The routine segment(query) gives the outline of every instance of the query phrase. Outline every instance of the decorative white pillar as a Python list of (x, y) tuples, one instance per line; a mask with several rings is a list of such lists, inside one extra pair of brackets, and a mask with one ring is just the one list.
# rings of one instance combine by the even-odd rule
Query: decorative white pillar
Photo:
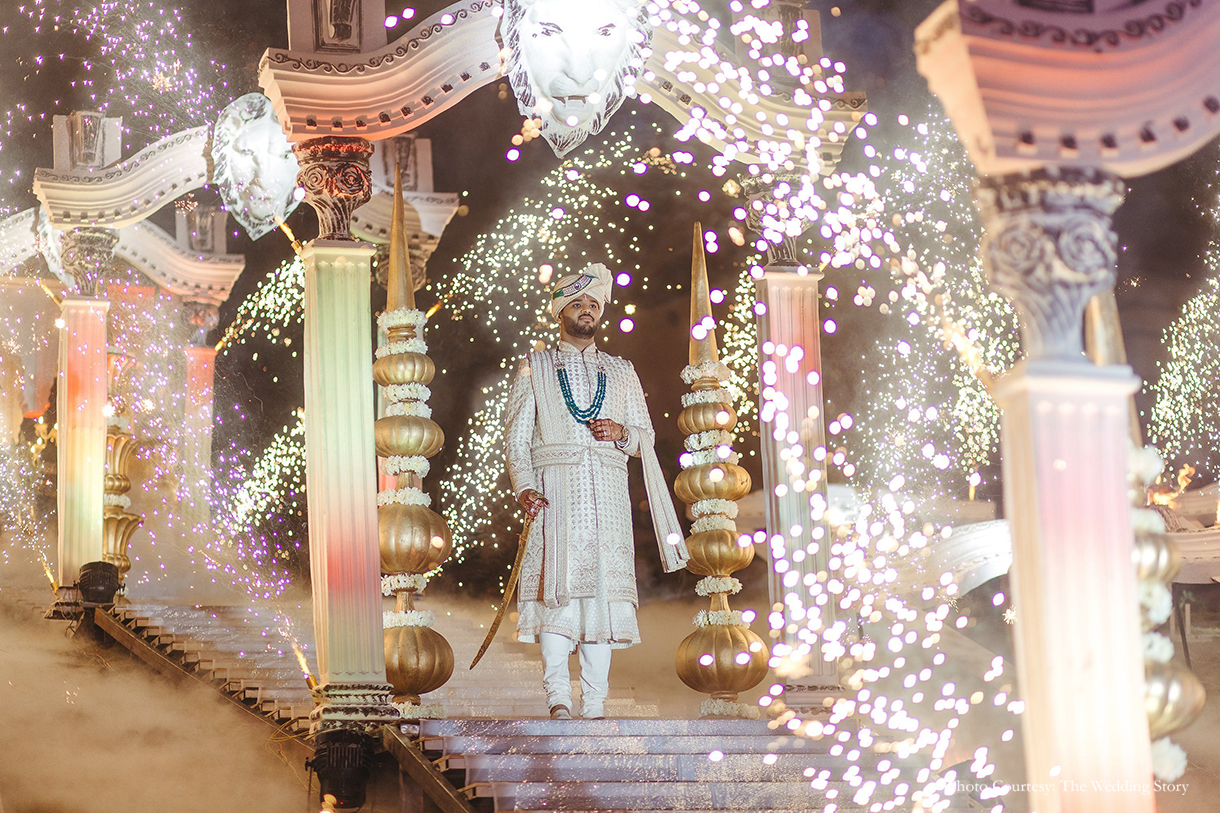
[[(761, 307), (758, 319), (760, 372), (759, 431), (763, 467), (768, 551), (771, 563), (769, 585), (771, 628), (779, 632), (777, 673), (785, 680), (784, 706), (799, 712), (825, 712), (824, 700), (841, 693), (837, 652), (823, 653), (824, 634), (836, 625), (834, 581), (829, 571), (831, 541), (826, 520), (827, 500), (826, 444), (820, 344), (819, 285), (823, 273), (800, 262), (794, 237), (784, 236), (781, 242), (769, 242), (763, 276), (756, 281), (756, 294)], [(782, 173), (743, 178), (743, 187), (750, 198), (747, 223), (757, 234), (769, 233), (767, 207), (775, 205), (778, 185), (799, 186), (799, 175)]]
[(316, 644), (323, 702), (312, 716), (314, 732), (343, 728), (373, 732), (381, 725), (397, 719), (386, 674), (382, 627), (373, 392), (370, 287), (372, 245), (351, 240), (348, 228), (351, 212), (370, 197), (368, 161), (371, 145), (359, 138), (320, 138), (295, 146), (302, 167), (298, 180), (319, 217), (322, 234), (301, 252), (305, 268), (305, 400), (308, 514)]
[(1018, 680), (1025, 707), (1022, 719), (1031, 809), (1044, 813), (1149, 813), (1156, 808), (1153, 794), (1115, 790), (1152, 781), (1148, 718), (1144, 702), (1144, 666), (1128, 495), (1128, 403), (1139, 382), (1128, 366), (1093, 366), (1082, 353), (1083, 312), (1091, 297), (1114, 286), (1116, 243), (1110, 217), (1122, 200), (1123, 181), (1097, 170), (1063, 169), (980, 179), (979, 202), (987, 230), (981, 251), (994, 287), (1015, 301), (1027, 358), (996, 384), (995, 397), (1001, 408), (1005, 505), (1013, 533), (1012, 587), (1017, 615), (1015, 628)]
[[(211, 456), (214, 421), (214, 384), (216, 348), (207, 344), (207, 336), (219, 325), (219, 307), (207, 302), (188, 300), (184, 302), (186, 321), (195, 328), (194, 345), (184, 349), (187, 359), (187, 385), (184, 414), (184, 441), (182, 451), (184, 465), (181, 500), (190, 504), (197, 523), (206, 523), (210, 517), (210, 499), (212, 492)], [(216, 218), (206, 218), (202, 222), (214, 221)]]
[(186, 347), (187, 365), (187, 385), (184, 420), (183, 460), (185, 464), (184, 481), (188, 497), (193, 503), (196, 511), (205, 513), (209, 511), (208, 497), (211, 492), (211, 461), (214, 418), (214, 367), (217, 350), (213, 347)]
[[(783, 614), (780, 640), (794, 650), (787, 656), (785, 703), (789, 708), (821, 711), (823, 698), (840, 692), (837, 657), (824, 659), (820, 634), (833, 626), (836, 618), (829, 566), (832, 542), (827, 531), (826, 447), (821, 370), (819, 301), (821, 273), (811, 268), (801, 275), (788, 265), (771, 260), (756, 285), (757, 300), (766, 308), (757, 321), (760, 350), (760, 442), (763, 463), (768, 546), (773, 564), (769, 578), (771, 610)], [(820, 623), (809, 624), (810, 615), (818, 614)]]
[(25, 372), (20, 355), (7, 353), (0, 347), (0, 450), (18, 444), (23, 418), (23, 411)]
[(60, 603), (79, 602), (75, 587), (82, 565), (103, 560), (103, 503), (106, 445), (106, 418), (103, 410), (107, 402), (106, 321), (109, 304), (108, 300), (68, 294), (62, 301), (57, 402), (58, 429), (57, 452), (58, 486), (58, 576)]

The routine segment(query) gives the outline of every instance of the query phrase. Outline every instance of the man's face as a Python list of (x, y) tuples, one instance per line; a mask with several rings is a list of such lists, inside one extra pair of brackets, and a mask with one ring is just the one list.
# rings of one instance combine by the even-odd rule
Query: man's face
[(566, 305), (560, 313), (564, 333), (571, 336), (584, 339), (590, 338), (595, 334), (601, 318), (601, 305), (599, 301), (586, 294)]
[(521, 23), (521, 55), (531, 80), (543, 97), (553, 105), (551, 115), (559, 122), (572, 127), (584, 124), (605, 107), (607, 89), (622, 66), (622, 58), (629, 45), (632, 34), (631, 21), (614, 0), (536, 0), (528, 10)]

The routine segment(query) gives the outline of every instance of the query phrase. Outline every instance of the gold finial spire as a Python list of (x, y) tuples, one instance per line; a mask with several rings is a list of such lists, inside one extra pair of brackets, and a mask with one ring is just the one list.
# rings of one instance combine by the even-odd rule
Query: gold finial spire
[(414, 286), (407, 242), (405, 214), (405, 204), (402, 196), (400, 167), (396, 164), (395, 169), (395, 186), (389, 254), (389, 269), (387, 277), (387, 310), (395, 310), (403, 308), (415, 309)]
[(714, 329), (709, 329), (705, 337), (699, 340), (695, 337), (694, 328), (708, 318), (710, 325), (711, 307), (709, 287), (701, 226), (701, 222), (695, 221), (694, 226), (691, 284), (691, 333), (689, 357), (689, 364), (696, 365), (719, 360), (717, 345)]

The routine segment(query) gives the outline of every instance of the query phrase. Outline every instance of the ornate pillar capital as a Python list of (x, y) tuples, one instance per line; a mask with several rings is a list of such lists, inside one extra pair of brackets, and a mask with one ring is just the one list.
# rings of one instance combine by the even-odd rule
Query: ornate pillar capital
[(61, 237), (61, 256), (63, 268), (75, 279), (80, 295), (91, 297), (98, 296), (101, 280), (111, 267), (118, 238), (117, 233), (112, 229), (92, 227), (80, 227), (65, 231)]
[(746, 226), (766, 241), (767, 257), (766, 270), (797, 273), (804, 265), (800, 260), (796, 240), (810, 224), (793, 207), (791, 200), (808, 180), (806, 173), (795, 171), (767, 172), (741, 177), (740, 182), (743, 192), (748, 199)]
[(1082, 359), (1082, 318), (1088, 302), (1096, 295), (1115, 286), (1117, 238), (1112, 229), (1111, 216), (1124, 199), (1125, 186), (1121, 178), (1097, 169), (1045, 169), (1037, 171), (980, 179), (976, 198), (987, 231), (979, 250), (993, 288), (1014, 301), (1019, 313), (1025, 354), (1031, 359)]
[(371, 199), (372, 185), (369, 161), (373, 148), (370, 142), (362, 138), (334, 136), (327, 136), (304, 141), (294, 145), (293, 150), (301, 166), (296, 182), (305, 190), (305, 201), (316, 211), (319, 222), (319, 239), (351, 241), (350, 224), (352, 213)]

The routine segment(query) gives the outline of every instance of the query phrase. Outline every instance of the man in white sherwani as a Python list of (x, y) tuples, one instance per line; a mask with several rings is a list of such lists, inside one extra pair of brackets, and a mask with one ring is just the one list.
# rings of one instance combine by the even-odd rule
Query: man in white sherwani
[(560, 327), (560, 340), (554, 347), (531, 353), (520, 365), (509, 400), (506, 437), (507, 464), (517, 499), (534, 520), (519, 573), (517, 640), (540, 643), (544, 666), (544, 686), (552, 718), (570, 719), (572, 704), (568, 656), (577, 649), (581, 667), (582, 717), (604, 718), (612, 650), (639, 643), (633, 531), (627, 472), (628, 457), (640, 457), (664, 569), (669, 573), (686, 565), (687, 553), (667, 486), (653, 450), (654, 432), (640, 381), (631, 362), (599, 351), (594, 339), (614, 281), (608, 269), (598, 263), (559, 280), (553, 292), (551, 310)]

